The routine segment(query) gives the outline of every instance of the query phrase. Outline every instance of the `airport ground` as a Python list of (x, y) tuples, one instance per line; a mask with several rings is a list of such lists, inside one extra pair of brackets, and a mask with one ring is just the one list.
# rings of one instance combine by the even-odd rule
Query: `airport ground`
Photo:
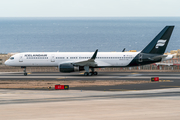
[(55, 91), (33, 90), (18, 90), (0, 89), (0, 118), (3, 120), (18, 120), (22, 119), (35, 120), (56, 120), (60, 119), (73, 120), (107, 120), (111, 119), (116, 120), (162, 120), (179, 120), (180, 116), (180, 88), (170, 88), (168, 89), (161, 89), (133, 91), (82, 91), (78, 90), (60, 91)]
[[(96, 120), (102, 119), (106, 120), (113, 119), (117, 120), (121, 119), (126, 120), (148, 120), (152, 119), (159, 120), (167, 120), (171, 119), (175, 120), (179, 120), (180, 116), (180, 73), (176, 72), (99, 72), (99, 76), (85, 76), (81, 73), (66, 73), (68, 74), (52, 72), (54, 73), (29, 73), (28, 76), (23, 76), (23, 73), (17, 72), (0, 72), (0, 118), (8, 120), (25, 119), (41, 120), (44, 119), (48, 120), (65, 119), (72, 120), (87, 119), (91, 120), (98, 119)], [(54, 90), (53, 86), (56, 84), (70, 84), (70, 90)], [(160, 77), (160, 82), (151, 82), (150, 77)], [(48, 89), (49, 85), (53, 88)]]
[[(64, 73), (55, 72), (51, 73), (42, 73), (44, 72), (38, 73), (28, 73), (28, 76), (24, 76), (23, 73), (19, 72), (1, 72), (0, 75), (0, 88), (19, 89), (30, 89), (49, 90), (50, 87), (53, 91), (56, 84), (68, 85), (70, 86), (70, 90), (94, 90), (105, 91), (134, 90), (142, 90), (153, 89), (172, 88), (176, 88), (180, 87), (180, 73), (176, 72), (123, 72), (101, 72), (96, 76), (84, 76), (83, 73), (84, 72)], [(151, 77), (159, 77), (161, 81), (157, 82), (152, 82), (150, 81)]]

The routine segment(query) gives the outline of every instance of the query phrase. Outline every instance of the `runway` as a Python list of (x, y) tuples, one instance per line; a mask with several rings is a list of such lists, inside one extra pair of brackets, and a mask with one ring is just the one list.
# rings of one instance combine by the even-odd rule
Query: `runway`
[(22, 81), (31, 80), (42, 81), (40, 80), (49, 81), (58, 80), (70, 81), (74, 80), (89, 81), (104, 81), (108, 80), (119, 81), (150, 81), (150, 78), (153, 77), (159, 77), (161, 81), (157, 82), (153, 82), (137, 84), (117, 85), (95, 86), (97, 85), (85, 87), (75, 87), (71, 88), (70, 86), (70, 90), (89, 90), (108, 91), (118, 91), (137, 90), (145, 90), (154, 89), (173, 88), (180, 88), (180, 73), (168, 72), (138, 72), (134, 73), (128, 72), (98, 72), (100, 73), (96, 76), (84, 76), (83, 73), (79, 73), (75, 72), (76, 73), (28, 73), (28, 76), (23, 76), (23, 73), (0, 73), (0, 80), (17, 80)]
[(28, 76), (24, 76), (23, 73), (19, 72), (0, 72), (0, 78), (46, 78), (50, 79), (48, 78), (54, 79), (52, 78), (59, 79), (63, 78), (68, 79), (87, 79), (91, 80), (98, 79), (112, 79), (129, 78), (135, 78), (133, 77), (139, 78), (137, 77), (144, 78), (154, 77), (157, 76), (163, 78), (168, 78), (175, 79), (180, 78), (180, 73), (176, 72), (99, 72), (97, 76), (84, 76), (82, 71), (80, 74), (79, 72), (69, 73), (59, 73), (61, 72), (53, 73), (55, 72), (49, 73), (39, 73), (41, 72), (35, 73), (28, 73)]
[(78, 87), (74, 87), (69, 90), (65, 90), (31, 89), (0, 89), (0, 118), (9, 120), (26, 119), (33, 119), (40, 120), (44, 119), (49, 120), (56, 119), (77, 120), (82, 119), (97, 120), (101, 119), (105, 120), (114, 119), (118, 120), (119, 118), (129, 120), (135, 120), (133, 119), (144, 120), (156, 119), (160, 120), (169, 119), (178, 120), (180, 116), (179, 112), (180, 110), (180, 82), (178, 73), (132, 73), (123, 73), (113, 72), (109, 73), (105, 72), (101, 72), (98, 76), (84, 76), (78, 73), (69, 74), (57, 73), (32, 73), (25, 77), (22, 73), (0, 73), (0, 81), (14, 80), (20, 82), (29, 80), (42, 82), (42, 81), (48, 81), (61, 80), (69, 82), (76, 80), (85, 81), (115, 81), (149, 81), (151, 77), (160, 76), (160, 82), (151, 82), (138, 84), (134, 84), (111, 86), (100, 86)]
[(28, 90), (18, 90), (0, 89), (0, 118), (8, 120), (27, 119), (33, 119), (40, 120), (44, 119), (48, 120), (57, 119), (75, 120), (84, 119), (97, 119), (95, 120), (101, 119), (105, 120), (114, 119), (118, 120), (119, 118), (129, 120), (145, 120), (156, 119), (160, 120), (169, 119), (178, 120), (180, 116), (179, 112), (180, 110), (180, 88), (172, 88), (168, 89), (161, 89), (133, 91), (100, 91), (70, 90), (66, 91)]

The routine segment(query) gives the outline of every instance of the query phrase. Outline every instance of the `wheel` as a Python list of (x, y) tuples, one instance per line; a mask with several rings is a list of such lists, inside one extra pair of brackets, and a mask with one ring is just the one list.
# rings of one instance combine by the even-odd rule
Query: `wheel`
[(94, 74), (91, 72), (89, 72), (89, 76), (92, 76)]
[(94, 72), (94, 75), (98, 75), (98, 73), (96, 72)]
[(88, 76), (89, 74), (90, 73), (86, 72), (85, 71), (84, 76)]
[(24, 76), (27, 76), (27, 73), (24, 73)]

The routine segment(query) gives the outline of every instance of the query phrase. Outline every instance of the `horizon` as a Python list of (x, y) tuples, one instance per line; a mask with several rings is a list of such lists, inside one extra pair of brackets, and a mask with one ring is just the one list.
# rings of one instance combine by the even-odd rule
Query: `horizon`
[(13, 1), (15, 0), (11, 0), (7, 1), (1, 1), (0, 8), (0, 17), (152, 17), (180, 17), (180, 11), (179, 7), (180, 1), (178, 0), (128, 0), (130, 1), (122, 0), (90, 0), (75, 0), (77, 1), (71, 0), (33, 0), (29, 1), (19, 0)]

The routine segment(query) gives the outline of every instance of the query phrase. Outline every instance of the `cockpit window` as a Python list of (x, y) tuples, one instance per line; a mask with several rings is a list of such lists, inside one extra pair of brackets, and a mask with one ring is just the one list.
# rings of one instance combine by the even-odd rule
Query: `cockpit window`
[(14, 58), (15, 57), (10, 57), (10, 60), (13, 60)]

